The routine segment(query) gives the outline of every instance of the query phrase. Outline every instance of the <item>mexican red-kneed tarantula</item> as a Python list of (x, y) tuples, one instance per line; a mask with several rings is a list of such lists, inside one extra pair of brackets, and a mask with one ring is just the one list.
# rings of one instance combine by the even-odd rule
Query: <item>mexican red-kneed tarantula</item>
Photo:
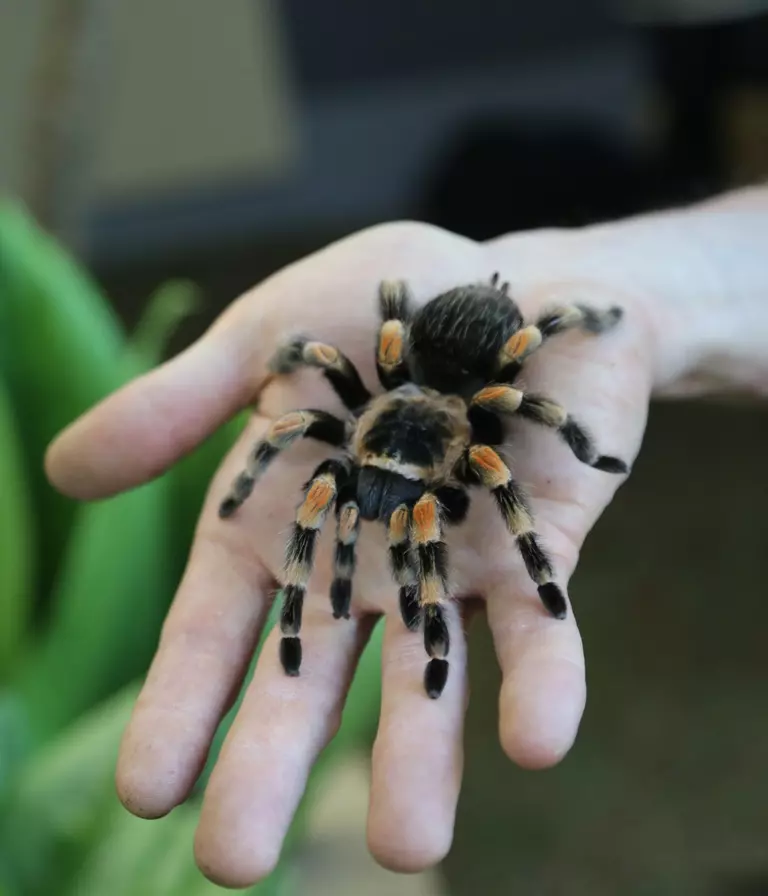
[(362, 520), (380, 521), (388, 527), (390, 563), (399, 590), (402, 619), (412, 631), (422, 626), (428, 661), (423, 679), (427, 695), (439, 697), (448, 677), (449, 636), (442, 609), (446, 601), (448, 560), (443, 527), (462, 522), (469, 508), (468, 487), (477, 486), (490, 490), (546, 609), (555, 617), (563, 619), (568, 611), (564, 595), (554, 580), (553, 564), (539, 542), (528, 501), (496, 448), (504, 439), (503, 419), (513, 414), (555, 430), (581, 462), (608, 473), (626, 473), (627, 465), (618, 458), (600, 455), (587, 431), (561, 406), (545, 396), (522, 391), (512, 386), (526, 359), (552, 336), (575, 328), (601, 334), (615, 326), (623, 315), (618, 306), (602, 311), (579, 303), (552, 309), (525, 327), (520, 310), (496, 274), (487, 282), (451, 288), (415, 311), (406, 282), (384, 282), (379, 286), (380, 322), (376, 351), (378, 377), (386, 392), (373, 397), (350, 360), (339, 349), (300, 336), (278, 348), (270, 368), (283, 375), (305, 366), (319, 368), (350, 412), (346, 422), (323, 410), (296, 410), (277, 420), (249, 455), (246, 469), (238, 476), (220, 507), (220, 517), (230, 517), (252, 492), (255, 483), (273, 459), (296, 440), (309, 437), (339, 448), (338, 456), (321, 463), (307, 483), (287, 548), (281, 621), (281, 662), (287, 674), (298, 675), (302, 656), (300, 634), (303, 603), (319, 530), (333, 508), (336, 519), (334, 574), (330, 595), (334, 618), (349, 618), (356, 544)]

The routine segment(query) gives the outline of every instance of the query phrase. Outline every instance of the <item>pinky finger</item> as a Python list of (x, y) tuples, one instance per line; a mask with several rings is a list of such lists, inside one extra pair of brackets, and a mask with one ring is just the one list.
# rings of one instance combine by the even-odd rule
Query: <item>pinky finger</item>
[(520, 766), (531, 769), (551, 767), (562, 759), (574, 742), (585, 706), (586, 696), (584, 655), (580, 636), (572, 611), (561, 621), (544, 613), (536, 597), (526, 598), (499, 587), (487, 596), (488, 619), (503, 677), (500, 699), (500, 740), (507, 755)]

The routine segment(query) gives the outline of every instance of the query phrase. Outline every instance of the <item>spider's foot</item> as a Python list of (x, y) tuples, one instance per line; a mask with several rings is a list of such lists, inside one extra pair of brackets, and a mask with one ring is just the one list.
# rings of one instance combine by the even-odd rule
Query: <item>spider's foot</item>
[(432, 658), (425, 668), (424, 685), (427, 695), (432, 699), (437, 699), (442, 693), (447, 682), (449, 666), (448, 661), (444, 659)]
[(350, 615), (349, 611), (351, 602), (351, 580), (347, 579), (336, 578), (332, 581), (330, 596), (333, 614), (334, 619), (349, 619)]
[(286, 674), (293, 677), (298, 676), (301, 664), (302, 656), (302, 647), (300, 637), (283, 637), (280, 644), (280, 660)]
[(255, 476), (250, 472), (246, 470), (239, 474), (233, 483), (230, 492), (221, 503), (219, 507), (219, 517), (223, 519), (230, 517), (247, 499), (252, 493), (255, 483)]
[(619, 306), (613, 306), (604, 311), (594, 309), (588, 306), (581, 305), (577, 306), (584, 316), (584, 325), (587, 330), (596, 334), (605, 333), (614, 328), (624, 318), (624, 309)]
[(618, 458), (602, 455), (592, 464), (593, 468), (604, 472), (618, 474), (624, 474), (628, 473), (629, 469), (628, 465), (622, 460)]
[(231, 496), (224, 499), (220, 504), (218, 514), (221, 519), (225, 519), (231, 517), (239, 507), (241, 502)]
[(549, 582), (538, 587), (538, 592), (541, 600), (545, 607), (551, 615), (558, 619), (564, 619), (567, 614), (567, 603), (564, 594), (555, 582)]

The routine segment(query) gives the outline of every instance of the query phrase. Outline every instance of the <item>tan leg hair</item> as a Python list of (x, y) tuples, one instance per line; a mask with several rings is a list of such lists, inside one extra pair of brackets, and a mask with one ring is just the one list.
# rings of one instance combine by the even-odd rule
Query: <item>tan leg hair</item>
[(443, 537), (440, 506), (434, 494), (427, 492), (419, 500), (413, 508), (411, 533), (419, 561), (419, 601), (422, 606), (441, 603), (445, 596), (447, 569), (446, 550)]
[(524, 394), (518, 389), (505, 385), (492, 385), (484, 388), (474, 395), (471, 400), (470, 407), (477, 406), (497, 413), (506, 415), (513, 414), (518, 411)]
[(303, 605), (307, 586), (313, 567), (317, 538), (339, 491), (340, 485), (350, 476), (347, 462), (337, 459), (331, 459), (322, 462), (316, 469), (305, 491), (304, 499), (297, 509), (295, 521), (286, 549), (284, 569), (284, 594), (280, 620), (280, 629), (283, 636), (280, 645), (280, 659), (286, 674), (298, 675), (301, 663), (302, 653), (300, 635)]
[(356, 368), (346, 355), (335, 346), (303, 337), (296, 337), (279, 346), (269, 364), (270, 371), (277, 374), (289, 374), (303, 367), (310, 367), (320, 369), (336, 393), (348, 409), (353, 410), (363, 406), (371, 397)]
[(536, 323), (544, 339), (574, 329), (580, 329), (595, 334), (603, 333), (613, 328), (621, 319), (624, 311), (616, 305), (604, 310), (580, 303), (564, 305), (547, 310), (539, 317)]
[(480, 479), (483, 485), (493, 493), (508, 530), (516, 537), (532, 531), (534, 527), (533, 518), (524, 495), (513, 479), (510, 470), (496, 451), (489, 446), (475, 445), (468, 449), (468, 459), (470, 468)]
[(443, 539), (441, 509), (435, 494), (426, 491), (413, 508), (411, 529), (418, 563), (418, 596), (423, 615), (425, 651), (430, 658), (424, 672), (424, 687), (431, 699), (439, 696), (445, 686), (448, 675), (448, 656), (450, 645), (449, 631), (445, 621), (443, 607), (447, 598), (447, 549)]
[(376, 367), (379, 380), (386, 389), (393, 389), (407, 381), (409, 377), (407, 365), (405, 361), (406, 337), (406, 330), (412, 312), (413, 300), (409, 287), (403, 280), (381, 281), (379, 288), (379, 305), (380, 325), (377, 338)]
[(541, 600), (550, 613), (557, 618), (563, 618), (566, 612), (566, 602), (561, 590), (553, 581), (554, 574), (553, 566), (534, 529), (534, 519), (526, 495), (512, 477), (508, 468), (496, 451), (489, 446), (473, 445), (467, 450), (467, 460), (470, 471), (490, 490), (496, 501), (497, 507), (510, 533), (515, 539), (530, 578), (536, 583)]
[(289, 542), (284, 570), (285, 584), (306, 586), (311, 571), (314, 547), (317, 533), (324, 523), (337, 493), (335, 478), (331, 474), (323, 473), (312, 480), (306, 493), (304, 500), (297, 510), (293, 536)]
[[(591, 434), (557, 402), (545, 396), (526, 393), (507, 385), (491, 385), (478, 392), (471, 400), (470, 407), (482, 408), (499, 416), (508, 416), (516, 414), (525, 419), (554, 430), (580, 461), (601, 471), (612, 473), (626, 473), (628, 468), (625, 462), (618, 458), (600, 454)], [(482, 467), (483, 461), (481, 457), (478, 462)]]
[(379, 309), (380, 317), (383, 322), (390, 320), (400, 320), (405, 322), (410, 315), (413, 303), (413, 298), (408, 284), (403, 280), (385, 280), (380, 282), (378, 291), (379, 299)]
[(546, 397), (527, 393), (508, 385), (491, 385), (481, 390), (471, 399), (470, 406), (480, 407), (500, 415), (507, 416), (518, 413), (530, 419), (552, 428), (560, 428), (565, 424), (568, 416), (566, 410), (558, 403)]
[(401, 616), (406, 626), (413, 631), (418, 625), (421, 614), (419, 599), (418, 579), (414, 565), (415, 559), (411, 539), (411, 513), (407, 505), (402, 504), (391, 514), (388, 525), (389, 558), (392, 575), (399, 588), (399, 604)]
[(231, 516), (245, 501), (250, 495), (255, 484), (275, 458), (297, 440), (308, 436), (339, 448), (343, 443), (345, 436), (345, 424), (333, 415), (323, 411), (307, 410), (300, 410), (288, 413), (274, 422), (260, 441), (253, 447), (248, 456), (245, 469), (236, 477), (232, 484), (228, 495), (224, 498), (219, 507), (219, 517), (224, 518)]
[(497, 361), (497, 376), (510, 382), (519, 371), (526, 359), (540, 348), (542, 344), (553, 336), (575, 329), (594, 334), (605, 333), (614, 327), (624, 315), (622, 309), (616, 306), (602, 310), (578, 302), (549, 309), (539, 316), (535, 323), (522, 328), (511, 336), (500, 352)]
[(337, 511), (336, 542), (334, 560), (334, 577), (331, 587), (330, 595), (334, 618), (348, 618), (352, 595), (352, 581), (356, 566), (356, 546), (360, 529), (360, 512), (356, 501), (348, 500)]
[(377, 360), (380, 367), (388, 374), (402, 364), (405, 335), (405, 326), (400, 320), (387, 320), (380, 328)]
[(539, 348), (543, 340), (542, 334), (537, 326), (530, 325), (514, 333), (501, 350), (498, 360), (498, 367), (501, 368), (511, 363), (521, 362), (529, 356)]

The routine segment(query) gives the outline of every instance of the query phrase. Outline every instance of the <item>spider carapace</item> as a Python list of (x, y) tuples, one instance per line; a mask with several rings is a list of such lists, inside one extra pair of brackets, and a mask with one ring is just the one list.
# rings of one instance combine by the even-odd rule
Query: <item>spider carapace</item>
[(548, 613), (563, 619), (568, 609), (548, 555), (540, 542), (527, 496), (512, 477), (499, 449), (505, 437), (505, 418), (515, 415), (555, 431), (581, 462), (608, 473), (625, 474), (628, 466), (620, 459), (599, 453), (591, 436), (562, 406), (544, 395), (524, 392), (513, 385), (527, 358), (553, 336), (575, 328), (598, 335), (616, 326), (623, 313), (617, 306), (603, 311), (580, 303), (552, 308), (528, 325), (496, 273), (489, 282), (461, 286), (442, 293), (417, 309), (405, 281), (381, 282), (379, 289), (380, 320), (376, 345), (376, 369), (384, 394), (369, 393), (353, 363), (336, 347), (298, 336), (278, 348), (270, 367), (275, 374), (288, 374), (300, 367), (318, 367), (349, 411), (346, 421), (322, 410), (296, 410), (277, 420), (250, 453), (247, 464), (220, 505), (220, 517), (230, 517), (245, 500), (270, 462), (296, 440), (308, 437), (332, 445), (338, 452), (319, 466), (306, 483), (287, 547), (283, 581), (280, 660), (288, 675), (298, 675), (302, 657), (300, 635), (303, 603), (312, 568), (318, 533), (329, 515), (335, 516), (336, 542), (330, 600), (334, 618), (349, 618), (356, 561), (356, 545), (362, 520), (379, 522), (387, 526), (390, 566), (399, 590), (400, 611), (405, 624), (414, 631), (421, 628), (428, 660), (423, 681), (427, 694), (434, 699), (442, 693), (448, 678), (449, 631), (442, 610), (450, 597), (445, 527), (462, 523), (468, 511), (471, 487), (488, 489)]

